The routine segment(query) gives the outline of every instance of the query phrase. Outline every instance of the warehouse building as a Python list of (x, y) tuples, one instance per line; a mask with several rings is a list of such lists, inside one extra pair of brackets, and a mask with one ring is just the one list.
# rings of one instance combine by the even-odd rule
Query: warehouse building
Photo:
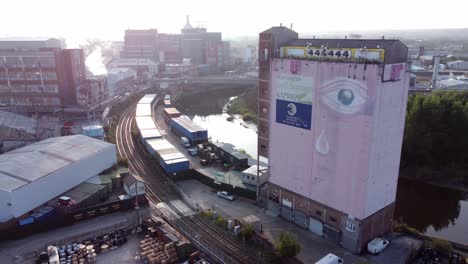
[(190, 141), (191, 145), (193, 145), (205, 142), (208, 140), (208, 134), (207, 130), (202, 128), (197, 124), (184, 115), (180, 117), (172, 118), (170, 122), (171, 131), (177, 136), (180, 137), (184, 136)]
[(460, 70), (468, 70), (468, 61), (458, 60), (454, 61), (452, 61), (447, 63), (447, 65), (449, 69)]
[(108, 168), (116, 164), (116, 150), (115, 145), (81, 135), (50, 138), (4, 154), (0, 155), (0, 202), (0, 222), (5, 222), (13, 218), (17, 218), (40, 206), (46, 202), (84, 182)]
[(211, 144), (214, 154), (225, 162), (229, 163), (232, 167), (240, 169), (245, 169), (249, 167), (249, 157), (246, 155), (242, 153), (237, 149), (236, 150), (235, 146), (229, 143), (217, 142), (212, 142)]

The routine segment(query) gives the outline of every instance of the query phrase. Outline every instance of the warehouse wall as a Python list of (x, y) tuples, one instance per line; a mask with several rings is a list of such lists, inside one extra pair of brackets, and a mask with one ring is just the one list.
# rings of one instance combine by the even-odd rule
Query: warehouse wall
[(114, 144), (112, 147), (106, 149), (78, 162), (63, 168), (47, 176), (14, 191), (11, 194), (12, 205), (10, 209), (13, 216), (18, 217), (48, 201), (93, 177), (116, 163), (116, 149)]
[(6, 191), (2, 190), (0, 190), (0, 222), (5, 222), (14, 217), (12, 216), (11, 211), (11, 207), (7, 205), (12, 202), (11, 201), (10, 193)]

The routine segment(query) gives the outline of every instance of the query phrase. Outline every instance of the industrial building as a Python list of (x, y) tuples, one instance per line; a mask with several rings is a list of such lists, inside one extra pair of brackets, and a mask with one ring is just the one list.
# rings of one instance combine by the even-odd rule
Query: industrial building
[(230, 46), (228, 41), (222, 41), (222, 34), (219, 32), (208, 32), (206, 28), (202, 27), (193, 27), (190, 23), (188, 15), (186, 24), (182, 29), (180, 34), (171, 34), (159, 33), (156, 29), (142, 30), (125, 30), (125, 42), (124, 47), (121, 53), (121, 58), (143, 58), (150, 59), (157, 63), (180, 63), (185, 59), (190, 59), (192, 65), (209, 65), (213, 71), (229, 65)]
[(108, 70), (106, 82), (107, 88), (109, 94), (115, 94), (122, 91), (128, 91), (128, 88), (134, 84), (137, 79), (137, 72), (130, 68), (125, 68), (119, 67), (121, 68), (115, 68)]
[(60, 123), (58, 118), (44, 117), (37, 119), (38, 120), (21, 115), (4, 111), (0, 111), (0, 154), (41, 140), (60, 135)]
[(454, 61), (452, 61), (447, 63), (447, 65), (449, 69), (460, 70), (468, 70), (468, 61), (458, 60)]
[(120, 54), (120, 58), (131, 58), (150, 59), (155, 62), (159, 61), (158, 46), (158, 33), (157, 29), (150, 29), (146, 30), (125, 30), (124, 45), (123, 49)]
[(137, 78), (145, 80), (154, 77), (158, 72), (158, 64), (154, 62), (154, 61), (150, 59), (140, 58), (130, 58), (126, 59), (116, 59), (111, 62), (107, 67), (108, 69), (121, 68), (129, 68), (133, 70), (137, 73)]
[(81, 94), (87, 86), (83, 49), (63, 49), (63, 43), (57, 39), (0, 39), (0, 108), (16, 112), (35, 113), (48, 113), (58, 111), (63, 107), (74, 107), (87, 104), (86, 97)]
[(20, 217), (59, 195), (77, 186), (112, 166), (116, 163), (116, 150), (115, 145), (81, 135), (50, 138), (4, 154), (0, 155), (0, 201), (0, 222), (5, 222), (11, 219)]
[(229, 163), (233, 167), (239, 169), (245, 169), (249, 167), (249, 157), (246, 155), (242, 153), (237, 149), (236, 150), (235, 146), (229, 143), (217, 142), (210, 142), (211, 147), (216, 156), (223, 160), (223, 162), (225, 162)]
[(375, 39), (300, 39), (294, 30), (281, 26), (269, 29), (259, 34), (259, 98), (258, 149), (259, 156), (268, 158), (268, 183), (260, 187), (259, 202), (267, 205), (269, 210), (315, 233), (333, 241), (354, 252), (360, 252), (370, 239), (390, 231), (392, 227), (410, 74), (407, 66), (408, 48), (399, 40)]
[(208, 134), (207, 130), (202, 128), (197, 124), (184, 115), (180, 117), (176, 117), (171, 119), (170, 124), (171, 130), (176, 136), (180, 137), (184, 136), (190, 141), (191, 145), (193, 145), (205, 142), (208, 140)]

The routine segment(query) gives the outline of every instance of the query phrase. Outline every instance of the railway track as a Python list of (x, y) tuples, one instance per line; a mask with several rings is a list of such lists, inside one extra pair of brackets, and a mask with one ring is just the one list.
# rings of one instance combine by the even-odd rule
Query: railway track
[(213, 261), (220, 263), (237, 263), (241, 264), (258, 263), (266, 263), (265, 259), (259, 256), (255, 250), (248, 248), (229, 238), (210, 224), (197, 215), (187, 216), (183, 215), (178, 209), (168, 202), (179, 199), (183, 201), (173, 184), (162, 169), (158, 166), (156, 162), (147, 158), (144, 150), (139, 142), (134, 142), (131, 133), (136, 103), (125, 109), (117, 126), (116, 135), (117, 151), (120, 156), (127, 158), (130, 172), (138, 175), (144, 179), (146, 183), (146, 195), (149, 200), (156, 204), (164, 201), (179, 217), (171, 223), (177, 228), (184, 233), (192, 242), (199, 247), (204, 248), (205, 253), (209, 254)]

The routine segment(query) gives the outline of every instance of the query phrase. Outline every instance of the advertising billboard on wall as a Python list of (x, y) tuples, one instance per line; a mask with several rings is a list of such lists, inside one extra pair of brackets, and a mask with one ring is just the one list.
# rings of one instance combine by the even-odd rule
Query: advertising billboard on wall
[(291, 74), (281, 74), (277, 77), (276, 88), (276, 122), (282, 124), (296, 127), (309, 130), (311, 129), (313, 86), (312, 88), (313, 78), (309, 77)]

